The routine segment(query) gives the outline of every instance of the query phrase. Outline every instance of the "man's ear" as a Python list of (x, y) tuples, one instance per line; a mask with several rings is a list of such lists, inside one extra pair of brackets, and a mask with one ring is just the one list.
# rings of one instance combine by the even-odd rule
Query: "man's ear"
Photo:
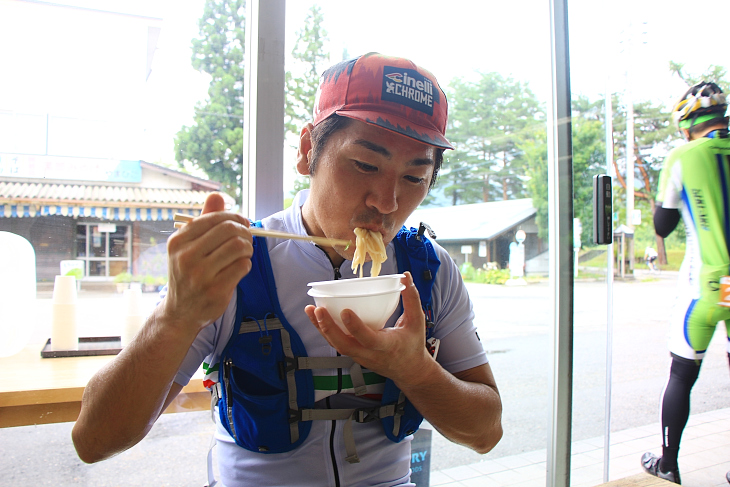
[(688, 129), (680, 129), (680, 131), (682, 134), (685, 140), (686, 141), (688, 142), (692, 140), (690, 134), (690, 130)]
[(309, 123), (302, 128), (300, 134), (296, 164), (297, 170), (301, 175), (309, 175), (310, 159), (312, 150), (311, 131), (313, 129), (313, 125)]

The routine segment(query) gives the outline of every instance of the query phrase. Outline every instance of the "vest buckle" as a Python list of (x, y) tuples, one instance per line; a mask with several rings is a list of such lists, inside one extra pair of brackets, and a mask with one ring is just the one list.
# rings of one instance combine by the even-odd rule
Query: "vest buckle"
[(356, 408), (353, 414), (353, 419), (358, 423), (367, 423), (381, 419), (379, 413), (380, 408), (378, 407), (374, 407), (370, 408)]
[(288, 420), (289, 424), (300, 422), (302, 421), (302, 411), (299, 409), (288, 409), (288, 414), (289, 418)]

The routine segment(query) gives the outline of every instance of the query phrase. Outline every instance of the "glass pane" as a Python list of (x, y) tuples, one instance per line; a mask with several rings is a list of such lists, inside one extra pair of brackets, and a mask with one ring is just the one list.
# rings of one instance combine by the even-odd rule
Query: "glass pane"
[(76, 251), (77, 257), (86, 257), (87, 235), (87, 231), (88, 227), (85, 225), (76, 225)]
[(89, 261), (89, 276), (98, 277), (107, 276), (106, 269), (107, 265), (106, 261)]
[[(416, 484), (429, 478), (458, 485), (466, 479), (472, 485), (544, 485), (546, 456), (550, 354), (550, 295), (548, 283), (546, 214), (538, 216), (547, 203), (546, 140), (546, 104), (550, 97), (550, 50), (535, 46), (550, 46), (546, 2), (527, 2), (519, 12), (520, 31), (530, 32), (529, 41), (515, 42), (513, 24), (499, 20), (515, 18), (509, 3), (492, 2), (380, 1), (353, 4), (327, 0), (287, 2), (287, 72), (292, 73), (301, 88), (309, 71), (321, 73), (328, 65), (372, 51), (408, 58), (435, 74), (449, 101), (449, 120), (446, 136), (456, 148), (446, 152), (438, 182), (407, 226), (423, 221), (433, 227), (437, 240), (460, 268), (475, 309), (474, 322), (502, 396), (504, 437), (486, 456), (448, 440), (428, 424), (423, 428), (432, 433), (426, 447), (414, 439), (412, 463)], [(310, 120), (311, 107), (289, 95), (290, 107), (302, 115), (294, 121), (297, 130)], [(313, 66), (304, 46), (316, 39), (324, 43), (324, 56)], [(285, 162), (285, 177), (294, 180), (293, 153)], [(488, 48), (502, 43), (510, 38), (509, 49)], [(316, 18), (321, 14), (321, 30), (316, 38)], [(428, 462), (418, 461), (426, 451), (430, 452)], [(516, 240), (517, 230), (522, 230), (526, 237)], [(509, 279), (518, 285), (503, 285)]]
[[(48, 121), (48, 154), (59, 156), (90, 157), (103, 157), (108, 155), (112, 134), (112, 127), (110, 122), (97, 120), (90, 120), (75, 118), (51, 116)], [(85, 147), (80, 152), (78, 147)]]
[(47, 141), (46, 136), (46, 130), (47, 120), (45, 115), (41, 114), (35, 114), (7, 113), (0, 110), (0, 152), (20, 154), (45, 154)]
[[(606, 379), (593, 371), (606, 361), (606, 338), (610, 331), (612, 350), (610, 432), (611, 440), (609, 481), (641, 472), (640, 459), (645, 451), (661, 457), (663, 429), (660, 418), (673, 414), (674, 404), (690, 402), (689, 393), (659, 408), (667, 382), (671, 360), (668, 336), (672, 320), (684, 316), (685, 309), (674, 308), (677, 291), (686, 284), (680, 267), (685, 253), (685, 233), (682, 222), (665, 240), (656, 235), (652, 217), (660, 200), (659, 180), (671, 149), (684, 146), (684, 140), (673, 120), (672, 109), (689, 87), (700, 80), (716, 81), (726, 93), (729, 87), (727, 56), (719, 56), (710, 49), (698, 49), (676, 30), (676, 8), (682, 9), (682, 2), (652, 0), (644, 2), (618, 2), (601, 11), (604, 22), (587, 21), (596, 17), (596, 9), (585, 2), (570, 2), (571, 84), (573, 103), (573, 180), (576, 202), (576, 217), (582, 218), (584, 239), (580, 253), (580, 277), (593, 281), (576, 283), (575, 345), (574, 436), (577, 445), (573, 471), (575, 484), (585, 478), (587, 458), (605, 455), (601, 445), (606, 438), (593, 423), (600, 420)], [(718, 485), (725, 480), (726, 466), (707, 461), (699, 472), (690, 461), (693, 456), (706, 456), (693, 447), (691, 427), (706, 413), (727, 407), (699, 384), (727, 384), (726, 330), (720, 326), (710, 344), (697, 383), (692, 390), (689, 422), (681, 443), (679, 463), (683, 485)], [(586, 223), (591, 221), (589, 199), (594, 174), (613, 174), (613, 256), (609, 248), (592, 244)], [(606, 314), (605, 274), (609, 258), (613, 262), (612, 315), (610, 323)], [(721, 31), (703, 29), (702, 44), (708, 46), (725, 45), (727, 36)], [(725, 19), (730, 13), (730, 2), (721, 2), (712, 17)], [(657, 253), (658, 270), (649, 266), (644, 254)], [(713, 441), (703, 435), (703, 443)]]
[[(159, 469), (159, 460), (151, 452), (160, 446), (154, 439), (144, 441), (129, 452), (95, 465), (83, 464), (75, 454), (70, 439), (79, 402), (74, 400), (90, 376), (113, 356), (47, 358), (40, 355), (52, 333), (54, 284), (63, 261), (84, 260), (87, 266), (75, 298), (78, 337), (119, 337), (128, 333), (128, 304), (122, 292), (132, 280), (150, 274), (157, 285), (167, 277), (166, 240), (174, 230), (169, 214), (174, 211), (200, 211), (200, 192), (216, 190), (220, 180), (175, 159), (174, 141), (179, 132), (192, 125), (196, 103), (205, 101), (211, 77), (191, 66), (191, 42), (198, 34), (198, 19), (204, 11), (205, 0), (180, 3), (169, 0), (142, 2), (61, 0), (57, 2), (0, 2), (0, 66), (13, 66), (13, 76), (0, 75), (0, 235), (21, 236), (34, 253), (34, 271), (13, 276), (13, 283), (31, 281), (32, 301), (10, 300), (4, 291), (0, 300), (0, 370), (24, 369), (23, 378), (16, 380), (17, 373), (0, 373), (0, 396), (12, 395), (13, 414), (0, 404), (0, 445), (13, 445), (13, 455), (0, 458), (0, 472), (13, 470), (18, 458), (27, 459), (25, 481), (33, 485), (102, 485), (112, 480), (121, 485), (146, 485)], [(205, 457), (213, 431), (208, 404), (199, 404), (186, 392), (181, 414), (163, 414), (149, 436), (165, 436), (163, 451), (182, 449), (175, 456), (184, 467), (164, 474), (166, 485), (192, 486), (205, 484)], [(159, 299), (156, 292), (143, 293), (139, 311), (146, 317)], [(7, 327), (7, 308), (17, 308), (12, 323), (23, 323), (21, 335)], [(55, 443), (66, 453), (54, 463), (46, 461)], [(0, 242), (0, 257), (18, 257)], [(213, 118), (229, 119), (225, 108), (214, 110)], [(17, 336), (18, 349), (7, 355), (12, 338)], [(201, 391), (202, 377), (194, 377), (192, 383)], [(57, 396), (71, 399), (59, 407)], [(196, 412), (187, 412), (194, 402)]]
[(115, 276), (123, 272), (128, 272), (128, 263), (125, 261), (119, 261), (113, 260), (109, 262), (109, 276)]
[(105, 257), (107, 254), (107, 239), (108, 233), (100, 231), (99, 226), (95, 225), (90, 225), (89, 228), (90, 233), (89, 238), (89, 243), (90, 255), (93, 257)]
[(129, 257), (128, 249), (129, 247), (128, 234), (129, 226), (116, 225), (116, 231), (109, 234), (110, 257)]

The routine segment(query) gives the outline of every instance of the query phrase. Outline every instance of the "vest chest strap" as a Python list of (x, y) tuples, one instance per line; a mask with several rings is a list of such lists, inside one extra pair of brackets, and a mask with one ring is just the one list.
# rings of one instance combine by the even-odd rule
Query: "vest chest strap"
[(399, 420), (404, 411), (405, 403), (405, 397), (402, 393), (398, 403), (368, 408), (336, 409), (312, 409), (290, 410), (289, 413), (290, 423), (295, 424), (299, 421), (326, 420), (347, 420), (343, 431), (346, 454), (346, 461), (349, 463), (359, 463), (359, 457), (357, 453), (352, 426), (352, 422), (363, 423), (367, 423), (387, 417), (394, 416), (395, 423), (399, 425)]

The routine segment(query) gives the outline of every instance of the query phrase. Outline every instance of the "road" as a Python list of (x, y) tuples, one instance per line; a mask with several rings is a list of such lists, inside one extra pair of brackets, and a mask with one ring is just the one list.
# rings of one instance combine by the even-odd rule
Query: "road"
[[(4, 484), (118, 486), (140, 485), (201, 487), (205, 482), (205, 457), (212, 432), (209, 413), (165, 414), (141, 443), (121, 455), (96, 465), (84, 465), (76, 456), (70, 442), (71, 423), (0, 429), (0, 474)], [(550, 289), (546, 282), (517, 287), (469, 284), (469, 291), (474, 303), (478, 329), (500, 389), (504, 406), (504, 438), (488, 456), (493, 458), (546, 448), (551, 360)], [(667, 377), (669, 360), (666, 344), (666, 329), (674, 288), (673, 278), (665, 273), (657, 279), (616, 282), (614, 286), (612, 397), (611, 431), (616, 431), (657, 422), (659, 398)], [(606, 283), (601, 281), (576, 282), (574, 305), (574, 343), (573, 438), (577, 440), (603, 436), (605, 427), (606, 357), (607, 340)], [(692, 413), (698, 413), (727, 407), (730, 402), (730, 383), (722, 333), (718, 333), (713, 340), (692, 396)], [(451, 443), (434, 432), (431, 468), (437, 470), (480, 461), (483, 457)], [(96, 318), (115, 315), (108, 310), (120, 304), (120, 295), (94, 296), (95, 306), (85, 307), (87, 328), (88, 332), (113, 334), (118, 325), (113, 321), (102, 321)], [(50, 308), (50, 296), (40, 300), (39, 313), (42, 317)], [(149, 306), (154, 304), (154, 296), (144, 296)], [(46, 333), (42, 326), (35, 333)]]
[[(548, 404), (551, 364), (551, 309), (550, 290), (547, 282), (520, 287), (469, 285), (469, 291), (474, 301), (479, 333), (485, 345), (503, 400), (504, 438), (489, 455), (497, 457), (547, 448)], [(659, 399), (668, 376), (669, 362), (666, 334), (674, 290), (676, 273), (663, 273), (657, 279), (640, 273), (634, 281), (615, 281), (613, 291), (613, 332), (611, 388), (611, 432), (658, 422), (659, 418)], [(573, 439), (578, 440), (603, 436), (605, 431), (607, 315), (607, 287), (605, 281), (576, 282), (574, 294)], [(730, 382), (723, 329), (718, 329), (709, 348), (700, 376), (693, 390), (691, 409), (697, 413), (728, 407), (730, 403)], [(455, 449), (444, 439), (435, 434), (432, 468), (438, 469), (479, 461), (480, 456), (465, 449)]]

